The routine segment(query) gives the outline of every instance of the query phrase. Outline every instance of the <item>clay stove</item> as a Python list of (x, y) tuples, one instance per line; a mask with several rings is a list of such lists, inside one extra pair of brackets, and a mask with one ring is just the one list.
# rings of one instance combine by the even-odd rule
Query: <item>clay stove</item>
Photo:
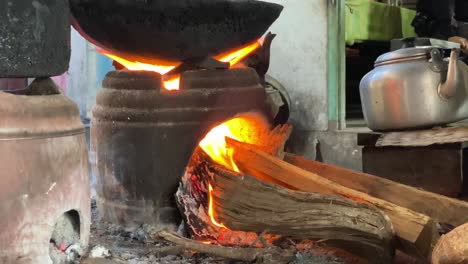
[(160, 228), (180, 223), (179, 215), (175, 205), (174, 196), (180, 179), (196, 146), (210, 128), (240, 113), (255, 111), (270, 117), (265, 91), (256, 72), (250, 68), (239, 68), (227, 70), (213, 70), (189, 71), (182, 73), (180, 81), (180, 91), (169, 91), (163, 88), (160, 74), (149, 72), (123, 70), (111, 72), (105, 78), (94, 109), (91, 131), (91, 143), (95, 158), (95, 171), (98, 180), (97, 189), (98, 209), (103, 220), (129, 227), (137, 227), (143, 224), (150, 224)]
[[(62, 94), (59, 89), (49, 77), (62, 74), (67, 70), (70, 56), (69, 40), (70, 36), (69, 10), (68, 1), (22, 0), (0, 1), (0, 79), (0, 96), (0, 223), (0, 263), (10, 264), (45, 264), (60, 263), (68, 258), (72, 259), (85, 250), (88, 244), (90, 228), (90, 198), (88, 174), (88, 162), (84, 127), (81, 123), (77, 106)], [(27, 78), (35, 79), (28, 87)]]
[(0, 164), (2, 190), (0, 196), (0, 214), (2, 218), (0, 229), (0, 262), (28, 264), (45, 263), (60, 263), (58, 259), (66, 259), (69, 250), (77, 250), (76, 254), (82, 254), (88, 244), (90, 228), (90, 198), (88, 172), (88, 163), (85, 133), (76, 105), (60, 92), (51, 79), (35, 80), (32, 85), (18, 94), (0, 92), (0, 154), (2, 158)]

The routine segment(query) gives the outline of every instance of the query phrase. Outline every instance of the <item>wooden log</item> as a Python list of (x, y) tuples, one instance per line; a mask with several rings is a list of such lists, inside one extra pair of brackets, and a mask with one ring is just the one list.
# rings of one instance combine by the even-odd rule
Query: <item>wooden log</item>
[(434, 249), (431, 262), (433, 264), (468, 264), (468, 223), (458, 227), (450, 232), (446, 235), (442, 236)]
[[(245, 246), (249, 245), (259, 238), (255, 233), (237, 232), (220, 228), (211, 224), (208, 214), (208, 184), (214, 176), (210, 169), (214, 163), (210, 157), (199, 147), (195, 151), (180, 182), (180, 185), (176, 194), (176, 201), (192, 236), (206, 240), (212, 239), (224, 245)], [(245, 129), (238, 132), (246, 138), (250, 138), (260, 145), (261, 149), (270, 154), (280, 157), (284, 157), (284, 145), (291, 133), (292, 127), (287, 124), (275, 127), (272, 131), (266, 126), (261, 126), (263, 120), (254, 114), (250, 113), (251, 117), (255, 122), (251, 125), (259, 125), (254, 129)], [(278, 182), (266, 176), (264, 180), (272, 182)]]
[[(366, 205), (359, 204), (342, 198), (316, 194), (300, 193), (297, 197), (309, 197), (309, 202), (296, 202), (297, 196), (289, 197), (280, 193), (295, 194), (295, 192), (279, 186), (228, 171), (215, 164), (203, 151), (197, 149), (187, 172), (181, 180), (181, 184), (176, 195), (178, 205), (183, 215), (189, 231), (196, 240), (210, 241), (226, 246), (272, 245), (280, 242), (286, 247), (294, 246), (293, 241), (284, 238), (289, 236), (297, 238), (296, 243), (302, 243), (302, 239), (310, 240), (311, 238), (324, 239), (334, 242), (332, 246), (349, 250), (355, 249), (378, 263), (383, 263), (389, 260), (392, 251), (392, 247), (389, 242), (393, 236), (391, 226), (386, 218), (381, 212)], [(225, 208), (220, 199), (226, 200), (231, 211), (248, 213), (242, 205), (237, 208), (232, 207), (232, 202), (239, 199), (233, 197), (232, 191), (238, 191), (244, 193), (244, 199), (257, 195), (262, 192), (257, 186), (271, 186), (269, 193), (279, 192), (275, 196), (285, 196), (284, 200), (293, 205), (283, 208), (283, 214), (289, 211), (291, 222), (275, 216), (282, 201), (272, 202), (266, 193), (262, 201), (270, 207), (262, 211), (252, 212), (251, 216), (254, 221), (261, 219), (274, 219), (270, 223), (254, 228), (238, 229), (225, 215), (220, 219), (222, 213), (218, 210)], [(214, 225), (208, 215), (209, 209), (208, 184), (213, 186), (214, 217), (215, 221), (224, 223), (228, 228), (224, 228)], [(234, 183), (224, 192), (218, 185), (221, 173), (230, 179), (252, 179)], [(256, 203), (248, 200), (242, 200), (252, 205)], [(244, 186), (252, 181), (257, 185)], [(345, 245), (340, 245), (339, 242), (349, 242)], [(267, 214), (261, 217), (257, 214)], [(278, 221), (287, 221), (282, 223)]]
[(439, 238), (436, 223), (429, 217), (411, 210), (371, 196), (365, 193), (348, 188), (322, 177), (318, 175), (295, 166), (259, 150), (254, 146), (236, 141), (232, 139), (226, 138), (227, 145), (234, 150), (234, 160), (240, 169), (244, 172), (254, 176), (259, 173), (269, 176), (303, 191), (337, 195), (343, 196), (347, 198), (374, 205), (389, 216), (395, 229), (396, 234), (401, 243), (400, 248), (405, 252), (426, 259), (430, 257), (433, 247)]
[(468, 222), (468, 204), (467, 202), (425, 191), (368, 174), (354, 171), (323, 163), (306, 159), (297, 155), (286, 153), (285, 157), (285, 161), (310, 172), (315, 173), (323, 177), (349, 188), (357, 190), (368, 194), (377, 198), (383, 199), (398, 205), (432, 217), (436, 221), (454, 226), (458, 226)]
[(275, 184), (271, 184), (247, 175), (237, 174), (220, 166), (213, 166), (213, 171), (216, 176), (212, 180), (213, 189), (214, 215), (217, 222), (221, 223), (230, 229), (252, 232), (265, 231), (269, 233), (300, 240), (309, 239), (326, 241), (328, 245), (337, 246), (356, 254), (365, 257), (375, 263), (387, 263), (392, 259), (393, 251), (392, 241), (394, 237), (393, 229), (388, 218), (378, 210), (369, 206), (335, 196), (293, 191)]
[(216, 176), (212, 168), (215, 164), (205, 152), (201, 148), (197, 148), (194, 153), (185, 173), (181, 179), (180, 185), (176, 194), (176, 201), (185, 222), (187, 231), (192, 238), (203, 241), (210, 241), (224, 246), (247, 247), (258, 244), (259, 240), (265, 241), (271, 245), (278, 237), (267, 234), (258, 234), (254, 232), (248, 232), (231, 230), (214, 225), (209, 216), (209, 185), (212, 180)]

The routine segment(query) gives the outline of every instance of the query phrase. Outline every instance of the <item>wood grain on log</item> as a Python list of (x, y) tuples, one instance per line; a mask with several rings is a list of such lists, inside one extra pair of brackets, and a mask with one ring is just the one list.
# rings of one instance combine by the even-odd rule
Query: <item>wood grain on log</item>
[(318, 175), (295, 166), (259, 150), (254, 146), (236, 141), (228, 138), (226, 140), (229, 147), (234, 149), (234, 160), (239, 167), (244, 172), (254, 176), (259, 173), (269, 176), (303, 191), (320, 193), (338, 195), (361, 202), (371, 204), (381, 210), (389, 216), (401, 244), (401, 249), (406, 252), (427, 259), (431, 254), (433, 247), (439, 238), (435, 222), (429, 217), (411, 210), (371, 196), (365, 193), (348, 188), (322, 177)]
[(468, 223), (465, 224), (460, 226), (450, 232), (446, 235), (442, 236), (435, 248), (432, 257), (432, 264), (468, 264)]
[(270, 184), (247, 175), (236, 174), (219, 166), (213, 166), (215, 176), (212, 183), (215, 190), (213, 194), (215, 218), (230, 229), (255, 232), (263, 231), (297, 239), (312, 239), (324, 241), (331, 245), (340, 246), (353, 253), (372, 259), (373, 263), (385, 263), (391, 260), (393, 252), (391, 242), (394, 236), (392, 227), (388, 218), (378, 210), (372, 207), (334, 196), (293, 191), (274, 184)]
[(435, 220), (442, 223), (458, 226), (468, 222), (468, 202), (455, 199), (418, 189), (382, 178), (368, 174), (354, 171), (323, 163), (306, 159), (296, 155), (287, 153), (285, 156), (285, 161), (310, 172), (315, 173), (323, 177), (347, 187), (366, 193), (373, 196), (430, 216)]

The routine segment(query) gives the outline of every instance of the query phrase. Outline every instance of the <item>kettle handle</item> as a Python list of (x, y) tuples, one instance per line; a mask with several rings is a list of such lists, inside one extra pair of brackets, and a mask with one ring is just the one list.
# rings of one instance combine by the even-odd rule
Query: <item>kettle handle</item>
[(439, 84), (438, 91), (440, 97), (447, 100), (451, 98), (455, 95), (459, 77), (458, 74), (458, 69), (459, 49), (452, 49), (449, 61), (446, 79), (443, 83)]

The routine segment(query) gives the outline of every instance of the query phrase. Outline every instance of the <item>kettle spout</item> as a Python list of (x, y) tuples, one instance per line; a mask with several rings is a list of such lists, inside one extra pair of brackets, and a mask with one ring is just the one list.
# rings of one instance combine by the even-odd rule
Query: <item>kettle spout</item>
[(439, 96), (443, 98), (444, 99), (448, 99), (452, 98), (455, 94), (458, 83), (458, 66), (459, 50), (457, 49), (453, 49), (450, 56), (446, 79), (445, 82), (441, 83), (439, 86)]

